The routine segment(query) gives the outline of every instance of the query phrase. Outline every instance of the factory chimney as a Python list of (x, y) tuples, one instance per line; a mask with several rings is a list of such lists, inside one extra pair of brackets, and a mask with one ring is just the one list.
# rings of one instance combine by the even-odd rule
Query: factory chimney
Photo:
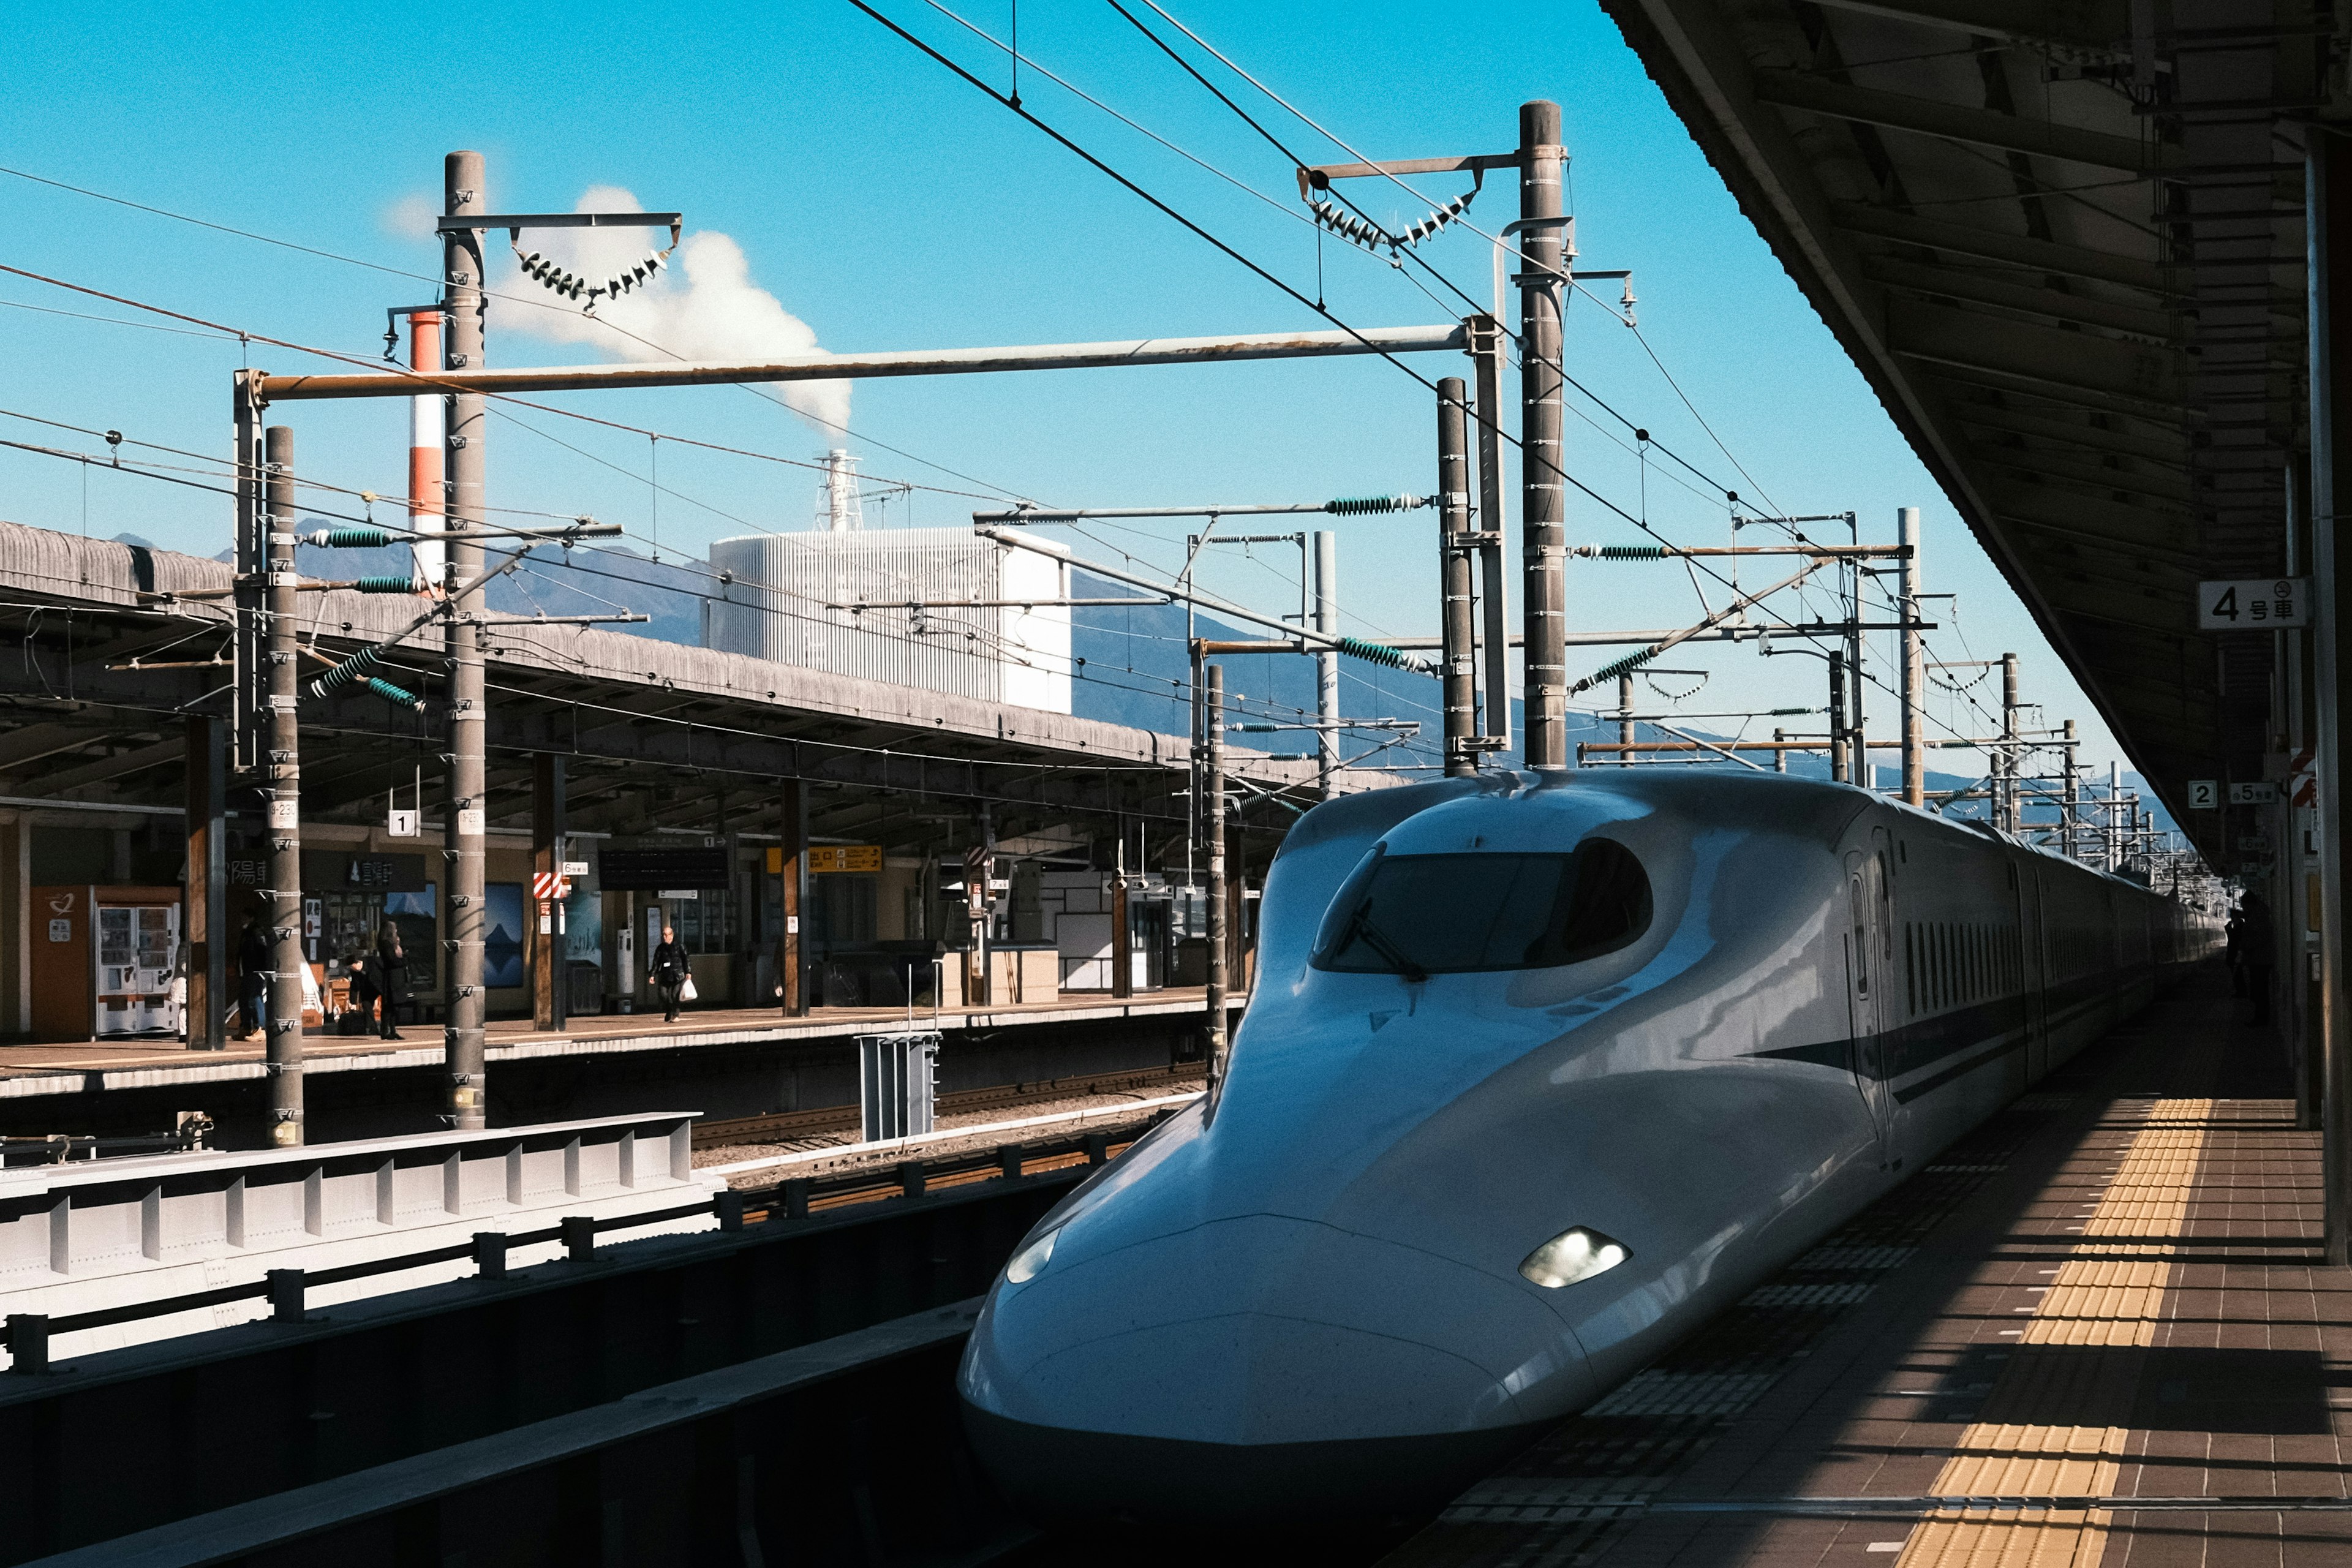
[(830, 532), (859, 531), (864, 528), (855, 458), (848, 450), (836, 448), (827, 452), (816, 513), (816, 521)]

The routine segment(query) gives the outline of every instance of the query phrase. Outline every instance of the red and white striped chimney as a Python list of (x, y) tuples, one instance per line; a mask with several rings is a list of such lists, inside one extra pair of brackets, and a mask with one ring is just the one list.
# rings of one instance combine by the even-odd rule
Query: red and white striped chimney
[[(410, 527), (422, 536), (441, 534), (446, 506), (444, 395), (437, 392), (412, 398), (408, 488)], [(436, 376), (443, 371), (442, 316), (438, 310), (420, 310), (409, 314), (412, 371)], [(419, 538), (411, 543), (415, 568), (432, 593), (438, 596), (445, 589), (445, 546), (437, 538)]]

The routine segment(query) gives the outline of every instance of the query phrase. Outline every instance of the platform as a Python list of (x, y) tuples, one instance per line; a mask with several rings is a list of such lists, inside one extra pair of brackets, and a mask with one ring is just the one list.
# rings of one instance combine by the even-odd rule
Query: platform
[(1386, 1561), (1404, 1565), (1573, 1563), (1581, 1568), (1887, 1564), (1892, 1568), (2166, 1568), (2172, 1564), (2332, 1564), (2352, 1562), (2352, 1272), (2317, 1268), (2319, 1133), (2297, 1130), (2281, 1052), (2213, 965), (2089, 1051), (1643, 1373), (1470, 1491)]
[[(908, 1016), (903, 1007), (826, 1007), (795, 1019), (770, 1008), (698, 1008), (672, 1023), (654, 1014), (599, 1015), (572, 1020), (562, 1029), (541, 1032), (528, 1019), (492, 1020), (487, 1026), (488, 1062), (775, 1042), (835, 1039), (902, 1025)], [(109, 1089), (263, 1078), (264, 1047), (258, 1032), (219, 1051), (194, 1051), (174, 1039), (140, 1038), (0, 1046), (0, 1099), (82, 1092), (91, 1073), (103, 1075)], [(1128, 999), (1080, 994), (1046, 1002), (920, 1011), (914, 1015), (919, 1026), (961, 1030), (1050, 1023), (1100, 1022), (1198, 1013), (1205, 1006), (1205, 992), (1195, 987), (1165, 989)], [(307, 1031), (304, 1041), (306, 1072), (333, 1072), (440, 1065), (444, 1056), (438, 1024), (404, 1026), (399, 1041)]]

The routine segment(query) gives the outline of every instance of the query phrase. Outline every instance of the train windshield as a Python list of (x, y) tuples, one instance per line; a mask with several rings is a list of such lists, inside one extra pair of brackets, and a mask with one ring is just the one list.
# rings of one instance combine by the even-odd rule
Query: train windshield
[(1599, 957), (1635, 942), (1651, 924), (1653, 902), (1649, 881), (1638, 859), (1620, 844), (1596, 837), (1569, 854), (1468, 854), (1418, 856), (1373, 855), (1349, 878), (1331, 904), (1309, 963), (1326, 971), (1398, 973), (1410, 980), (1444, 973), (1486, 972), (1552, 967)]

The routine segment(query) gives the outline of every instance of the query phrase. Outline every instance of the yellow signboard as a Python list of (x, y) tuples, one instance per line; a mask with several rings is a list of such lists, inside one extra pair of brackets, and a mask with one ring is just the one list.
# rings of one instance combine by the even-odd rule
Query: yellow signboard
[(883, 868), (883, 851), (879, 845), (846, 845), (843, 846), (812, 846), (808, 851), (808, 868), (812, 873), (878, 872)]

